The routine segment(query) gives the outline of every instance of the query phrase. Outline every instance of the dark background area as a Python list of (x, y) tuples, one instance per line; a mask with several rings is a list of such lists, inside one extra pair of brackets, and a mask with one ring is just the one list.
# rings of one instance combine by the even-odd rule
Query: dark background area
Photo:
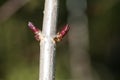
[[(44, 5), (44, 0), (0, 0), (0, 80), (38, 80), (39, 62), (39, 42), (37, 42), (34, 38), (34, 34), (29, 29), (27, 25), (29, 20), (30, 21), (31, 21), (42, 30), (43, 15)], [(89, 47), (88, 54), (90, 57), (89, 62), (90, 60), (91, 69), (93, 80), (120, 80), (120, 68), (119, 70), (120, 64), (120, 12), (120, 1), (118, 0), (102, 0), (104, 1), (98, 0), (87, 0), (86, 3), (87, 3), (87, 7), (85, 11), (83, 13), (87, 15), (88, 23)], [(63, 40), (63, 41), (57, 44), (56, 59), (56, 80), (75, 80), (71, 78), (72, 74), (72, 72), (70, 66), (70, 39), (67, 35)], [(66, 0), (59, 0), (59, 5), (58, 10), (59, 8), (58, 20), (57, 31), (61, 29), (63, 25), (67, 23), (68, 18), (70, 15), (69, 11), (67, 8), (66, 4)], [(81, 33), (79, 32), (73, 32), (79, 34)], [(84, 79), (77, 79), (80, 80), (86, 80)], [(75, 40), (78, 38), (74, 38)], [(79, 6), (78, 9), (79, 11)]]

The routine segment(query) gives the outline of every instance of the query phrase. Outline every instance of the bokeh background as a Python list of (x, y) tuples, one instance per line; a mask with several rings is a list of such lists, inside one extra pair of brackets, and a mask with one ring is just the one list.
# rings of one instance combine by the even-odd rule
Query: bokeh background
[[(58, 15), (57, 31), (59, 31), (62, 27), (64, 25), (68, 23), (69, 24), (71, 28), (68, 34), (63, 40), (62, 42), (58, 43), (57, 44), (56, 49), (57, 47), (56, 54), (56, 80), (120, 80), (120, 24), (120, 1), (118, 0), (59, 0), (59, 4), (58, 9), (59, 10)], [(0, 0), (0, 80), (38, 80), (39, 66), (39, 42), (37, 42), (34, 38), (34, 34), (29, 29), (27, 25), (28, 21), (31, 21), (42, 30), (43, 15), (44, 5), (44, 0)]]

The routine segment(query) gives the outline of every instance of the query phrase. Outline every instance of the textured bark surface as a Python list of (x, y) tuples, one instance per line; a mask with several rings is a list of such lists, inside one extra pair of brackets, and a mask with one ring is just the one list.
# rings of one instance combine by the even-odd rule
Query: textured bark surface
[(54, 76), (55, 70), (55, 66), (54, 68), (55, 62), (55, 44), (52, 39), (53, 39), (53, 38), (55, 35), (56, 31), (57, 15), (57, 4), (58, 4), (57, 0), (45, 0), (45, 4), (44, 17), (43, 24), (43, 28), (42, 35), (43, 33), (43, 38), (40, 43), (40, 69), (39, 80), (54, 80), (55, 78), (55, 74)]

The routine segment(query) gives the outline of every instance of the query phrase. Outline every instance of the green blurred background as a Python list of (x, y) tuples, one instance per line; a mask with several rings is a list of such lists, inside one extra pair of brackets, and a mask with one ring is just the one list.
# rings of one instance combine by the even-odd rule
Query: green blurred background
[[(0, 0), (0, 80), (38, 80), (39, 62), (39, 42), (36, 41), (32, 32), (31, 32), (27, 26), (28, 21), (31, 21), (42, 30), (43, 15), (44, 5), (44, 0)], [(85, 14), (86, 14), (88, 18), (89, 46), (88, 54), (90, 58), (89, 59), (90, 62), (92, 79), (93, 80), (120, 80), (120, 49), (120, 26), (119, 22), (120, 18), (120, 1), (118, 0), (87, 0), (86, 3), (87, 3), (87, 7), (84, 13)], [(73, 79), (72, 76), (72, 72), (70, 66), (70, 50), (69, 46), (70, 42), (68, 36), (66, 36), (63, 40), (63, 41), (57, 44), (56, 57), (56, 80), (91, 80), (91, 79)], [(66, 25), (69, 15), (70, 15), (66, 5), (66, 0), (59, 0), (59, 4), (58, 11), (59, 9), (58, 21), (57, 32), (65, 23)], [(79, 34), (79, 31), (75, 33)], [(87, 77), (87, 72), (86, 75)]]

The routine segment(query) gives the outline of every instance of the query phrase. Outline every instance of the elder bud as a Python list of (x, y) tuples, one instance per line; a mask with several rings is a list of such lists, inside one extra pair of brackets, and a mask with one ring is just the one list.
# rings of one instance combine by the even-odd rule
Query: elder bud
[(35, 39), (38, 41), (40, 41), (41, 33), (40, 29), (39, 29), (35, 26), (34, 26), (32, 22), (28, 22), (28, 26), (32, 31), (35, 35)]
[(67, 33), (68, 32), (70, 28), (68, 24), (66, 25), (65, 25), (61, 31), (57, 33), (56, 37), (54, 39), (55, 42), (60, 42)]

